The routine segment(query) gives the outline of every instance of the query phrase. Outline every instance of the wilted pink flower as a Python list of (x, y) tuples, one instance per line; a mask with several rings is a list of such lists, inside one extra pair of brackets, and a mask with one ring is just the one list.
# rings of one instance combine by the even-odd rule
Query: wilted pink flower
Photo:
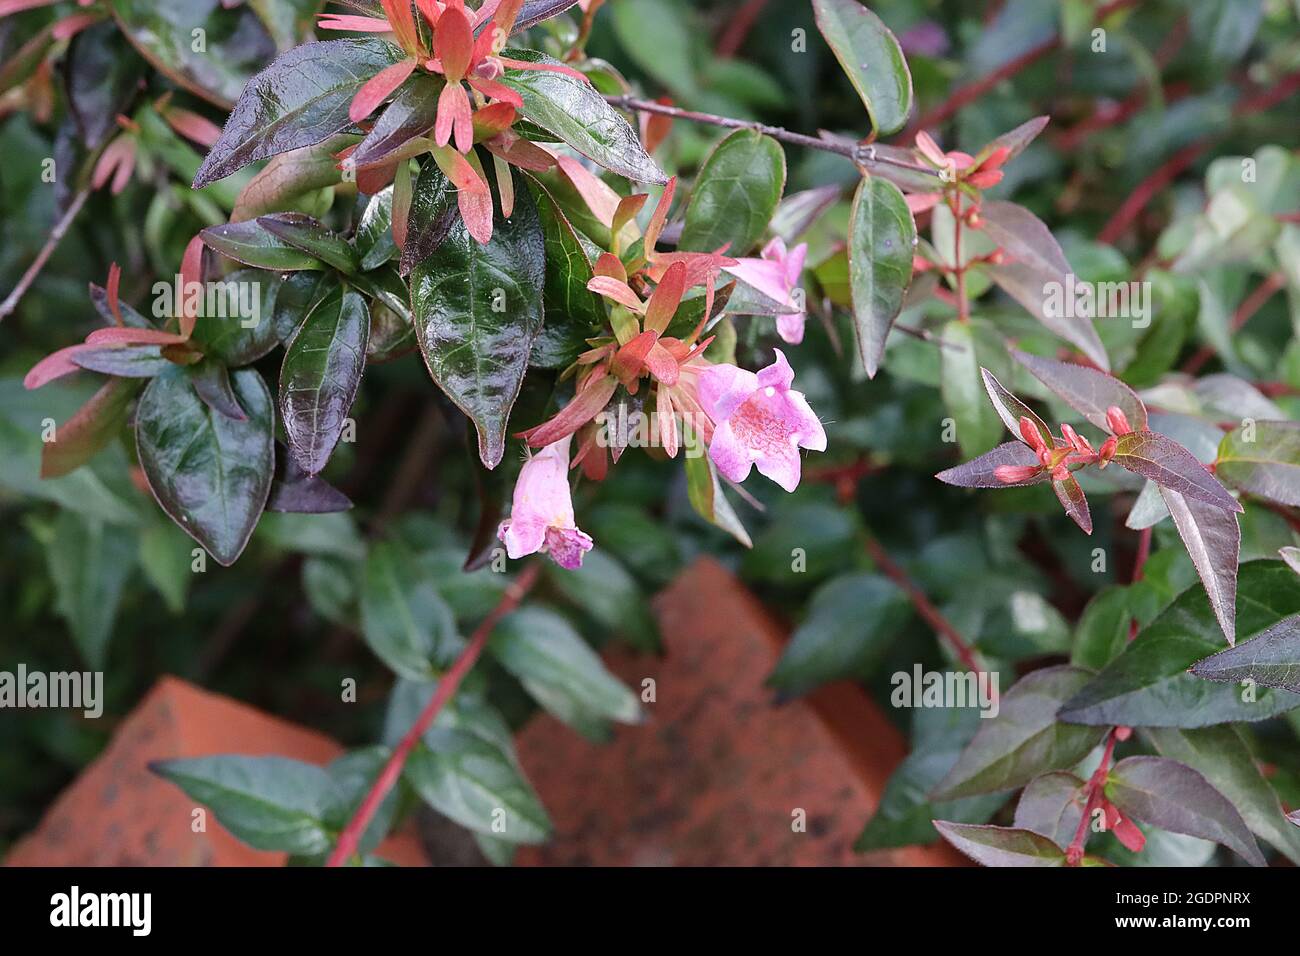
[(800, 309), (797, 313), (784, 314), (777, 317), (778, 332), (784, 341), (795, 345), (802, 341), (806, 316), (802, 302), (796, 294), (807, 253), (807, 244), (803, 242), (788, 252), (783, 239), (776, 237), (764, 247), (759, 258), (739, 258), (735, 264), (726, 268), (727, 272), (783, 305)]
[(781, 350), (775, 350), (776, 362), (756, 373), (730, 365), (720, 364), (709, 367), (700, 374), (699, 395), (704, 410), (714, 422), (715, 428), (709, 452), (719, 471), (731, 481), (743, 481), (755, 464), (761, 473), (788, 491), (794, 491), (800, 480), (800, 447), (823, 452), (827, 445), (824, 429), (802, 393), (791, 389), (793, 372)]
[(511, 516), (499, 526), (498, 536), (506, 545), (508, 556), (513, 559), (540, 552), (548, 554), (561, 567), (572, 570), (581, 566), (584, 553), (593, 547), (592, 539), (576, 527), (568, 478), (570, 435), (531, 456), (522, 469), (514, 491)]

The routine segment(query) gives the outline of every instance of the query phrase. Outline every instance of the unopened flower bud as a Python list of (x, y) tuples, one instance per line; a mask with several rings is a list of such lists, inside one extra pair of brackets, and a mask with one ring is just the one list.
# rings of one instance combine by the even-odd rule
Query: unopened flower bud
[(1046, 443), (1036, 424), (1027, 416), (1022, 416), (1019, 420), (1019, 428), (1022, 438), (1027, 445), (1040, 455), (1047, 448)]
[(1130, 434), (1133, 430), (1124, 412), (1118, 406), (1109, 406), (1106, 412), (1106, 420), (1112, 432), (1118, 436)]
[(1006, 484), (1017, 484), (1034, 478), (1042, 470), (1037, 466), (1000, 465), (994, 469), (994, 477), (1000, 482)]
[(1114, 456), (1117, 445), (1117, 439), (1113, 436), (1105, 441), (1101, 446), (1098, 452), (1098, 461), (1099, 467), (1104, 469)]
[(1074, 450), (1082, 454), (1094, 455), (1094, 450), (1088, 441), (1081, 436), (1068, 424), (1062, 423), (1061, 427), (1062, 435)]
[(982, 217), (977, 206), (973, 206), (965, 215), (965, 219), (967, 224), (970, 228), (978, 230), (982, 227), (983, 221)]

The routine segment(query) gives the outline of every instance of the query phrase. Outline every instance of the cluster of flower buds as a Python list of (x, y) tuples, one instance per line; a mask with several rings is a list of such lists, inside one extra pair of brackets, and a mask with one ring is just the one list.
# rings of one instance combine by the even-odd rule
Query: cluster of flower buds
[(1113, 433), (1097, 450), (1071, 426), (1065, 423), (1060, 424), (1062, 441), (1053, 440), (1051, 447), (1039, 426), (1027, 416), (1022, 416), (1018, 422), (1021, 439), (1037, 454), (1039, 465), (1002, 465), (994, 469), (994, 476), (1003, 484), (1021, 484), (1045, 473), (1054, 481), (1064, 481), (1070, 477), (1071, 466), (1081, 467), (1094, 464), (1103, 470), (1114, 457), (1118, 436), (1128, 434), (1133, 430), (1122, 410), (1114, 405), (1107, 408), (1106, 419)]
[[(937, 171), (944, 188), (939, 191), (911, 194), (906, 197), (909, 208), (915, 214), (931, 209), (942, 199), (946, 199), (955, 212), (962, 185), (968, 187), (967, 191), (988, 189), (1000, 182), (1004, 175), (1001, 168), (1012, 154), (1006, 146), (1000, 146), (992, 150), (978, 164), (970, 154), (960, 151), (944, 152), (929, 134), (920, 130), (916, 137), (916, 147), (920, 156)], [(969, 209), (966, 214), (968, 224), (979, 229), (978, 203)]]

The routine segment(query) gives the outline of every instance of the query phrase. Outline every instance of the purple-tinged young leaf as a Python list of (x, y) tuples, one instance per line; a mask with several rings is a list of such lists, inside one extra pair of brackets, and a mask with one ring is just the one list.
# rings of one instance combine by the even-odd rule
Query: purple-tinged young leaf
[(1050, 117), (1045, 115), (1036, 117), (995, 138), (977, 153), (972, 164), (976, 168), (998, 149), (1005, 147), (1009, 152), (1004, 163), (1016, 158), (1037, 137), (1050, 121)]
[(348, 110), (356, 93), (373, 75), (403, 59), (402, 50), (379, 38), (351, 38), (305, 44), (289, 50), (248, 81), (226, 123), (221, 136), (197, 171), (193, 184), (196, 189), (223, 178), (253, 162), (290, 150), (312, 145), (353, 126)]
[(1300, 576), (1300, 548), (1292, 546), (1286, 546), (1279, 549), (1279, 554), (1284, 562)]
[(1071, 842), (1083, 812), (1082, 792), (1085, 782), (1071, 772), (1055, 771), (1035, 777), (1024, 789), (1016, 806), (1013, 824), (1016, 828), (1032, 831), (1048, 838), (1063, 849)]
[(1053, 447), (1057, 444), (1045, 422), (1023, 402), (1003, 386), (987, 368), (981, 367), (981, 373), (986, 390), (993, 405), (999, 416), (1014, 436), (1020, 437), (1020, 419), (1027, 416), (1035, 425), (1048, 448)]
[(309, 514), (335, 513), (349, 510), (354, 506), (346, 495), (320, 477), (309, 475), (300, 468), (286, 447), (277, 442), (276, 451), (277, 471), (266, 507), (266, 511)]
[(1166, 489), (1230, 512), (1240, 512), (1244, 509), (1189, 451), (1177, 442), (1160, 433), (1148, 431), (1136, 431), (1119, 437), (1113, 459), (1115, 464), (1155, 482)]
[(988, 825), (974, 825), (935, 820), (932, 824), (949, 843), (976, 862), (988, 867), (1064, 867), (1066, 863), (1064, 851), (1047, 837), (1027, 829), (1007, 828)]
[(1082, 488), (1076, 478), (1072, 475), (1064, 480), (1053, 480), (1052, 485), (1058, 499), (1067, 514), (1086, 534), (1091, 535), (1092, 531), (1092, 521), (1087, 500)]
[(127, 345), (83, 349), (69, 355), (72, 362), (83, 369), (123, 378), (150, 378), (171, 367), (173, 363), (161, 355), (161, 345)]
[(1203, 679), (1232, 683), (1251, 680), (1260, 685), (1300, 693), (1300, 614), (1285, 618), (1247, 643), (1224, 650), (1193, 665), (1190, 672)]
[(791, 245), (840, 197), (841, 189), (840, 185), (828, 185), (793, 193), (782, 200), (770, 224), (771, 232)]
[(1198, 772), (1174, 760), (1152, 756), (1133, 756), (1120, 761), (1110, 772), (1105, 789), (1106, 797), (1124, 814), (1162, 829), (1220, 843), (1237, 853), (1254, 866), (1266, 865), (1253, 836), (1236, 808)]
[(1109, 359), (1091, 320), (1082, 316), (1068, 317), (1063, 308), (1050, 309), (1051, 299), (1047, 291), (1049, 284), (1060, 290), (1064, 289), (1072, 270), (1059, 245), (1045, 224), (1022, 206), (1004, 201), (985, 201), (979, 208), (984, 221), (982, 232), (1003, 250), (1008, 259), (1004, 264), (986, 266), (990, 277), (1052, 332), (1078, 348), (1098, 367), (1109, 370)]
[(1265, 500), (1289, 506), (1300, 506), (1300, 423), (1288, 421), (1249, 421), (1224, 436), (1220, 445), (1215, 474), (1226, 484)]
[(1238, 563), (1240, 551), (1240, 528), (1235, 514), (1195, 499), (1188, 498), (1169, 488), (1161, 487), (1160, 492), (1201, 579), (1215, 615), (1230, 645), (1235, 643), (1236, 592)]
[(298, 464), (309, 474), (314, 475), (323, 470), (343, 432), (364, 371), (370, 318), (364, 298), (356, 292), (339, 286), (312, 309), (287, 345), (280, 376), (280, 409), (290, 449)]
[(951, 485), (973, 488), (996, 488), (1017, 487), (1038, 484), (1048, 480), (1046, 471), (1041, 471), (1029, 480), (1008, 483), (997, 479), (995, 469), (1004, 466), (1036, 466), (1040, 464), (1034, 451), (1019, 440), (1003, 444), (972, 460), (936, 474), (937, 479)]
[(946, 777), (938, 784), (931, 796), (933, 800), (946, 800), (1019, 788), (1043, 772), (1073, 767), (1095, 747), (1104, 734), (1104, 728), (1079, 726), (1059, 722), (1057, 713), (1063, 703), (1089, 682), (1092, 676), (1088, 670), (1066, 666), (1055, 666), (1035, 671), (1020, 680), (1002, 696), (997, 716), (981, 721), (981, 726)]
[(511, 33), (518, 33), (536, 24), (552, 18), (577, 5), (578, 0), (526, 0), (521, 8)]
[(1110, 431), (1106, 413), (1109, 407), (1114, 406), (1123, 411), (1133, 429), (1140, 432), (1148, 427), (1148, 418), (1145, 406), (1134, 391), (1115, 377), (1096, 369), (1029, 354), (1016, 349), (1010, 349), (1010, 354), (1046, 386), (1098, 428)]
[(1297, 826), (1300, 827), (1300, 808), (1287, 814), (1288, 821)]
[(240, 406), (232, 387), (228, 371), (225, 366), (207, 359), (189, 368), (188, 373), (195, 391), (209, 409), (230, 419), (241, 422), (247, 421), (247, 415)]
[[(1205, 681), (1188, 672), (1191, 666), (1223, 649), (1223, 632), (1202, 588), (1199, 584), (1185, 591), (1132, 641), (1060, 710), (1058, 716), (1063, 721), (1101, 726), (1164, 727), (1198, 728), (1238, 721), (1261, 721), (1300, 707), (1300, 695), (1261, 686), (1245, 700), (1239, 687)], [(1239, 569), (1236, 629), (1243, 645), (1272, 626), (1280, 619), (1300, 612), (1300, 578), (1278, 561), (1249, 561)]]

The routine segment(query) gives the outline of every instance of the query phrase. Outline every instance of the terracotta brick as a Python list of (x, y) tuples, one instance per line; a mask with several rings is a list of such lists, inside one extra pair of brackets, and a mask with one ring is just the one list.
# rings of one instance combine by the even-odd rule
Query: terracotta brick
[[(547, 715), (539, 715), (520, 733), (519, 755), (556, 824), (557, 836), (549, 845), (521, 850), (519, 862), (528, 865), (960, 865), (962, 861), (945, 845), (857, 855), (850, 847), (875, 806), (890, 773), (906, 753), (903, 737), (858, 687), (848, 683), (827, 687), (809, 697), (777, 706), (764, 682), (788, 637), (752, 595), (718, 563), (702, 559), (655, 600), (667, 651), (662, 659), (614, 648), (605, 655), (610, 668), (636, 689), (647, 676), (656, 679), (657, 702), (647, 705), (651, 722), (638, 727), (618, 727), (611, 744), (591, 744)], [(792, 811), (806, 810), (807, 832), (792, 832)]]
[[(49, 866), (73, 865), (88, 866), (281, 866), (286, 854), (251, 850), (222, 828), (209, 813), (206, 833), (192, 833), (190, 823), (194, 803), (181, 790), (149, 772), (146, 764), (155, 760), (229, 753), (284, 756), (324, 765), (344, 750), (327, 736), (266, 714), (230, 698), (204, 691), (176, 678), (164, 677), (118, 728), (106, 750), (61, 794), (35, 831), (18, 842), (6, 860), (6, 865)], [(392, 837), (376, 852), (404, 865), (428, 865), (417, 839), (405, 833)]]

